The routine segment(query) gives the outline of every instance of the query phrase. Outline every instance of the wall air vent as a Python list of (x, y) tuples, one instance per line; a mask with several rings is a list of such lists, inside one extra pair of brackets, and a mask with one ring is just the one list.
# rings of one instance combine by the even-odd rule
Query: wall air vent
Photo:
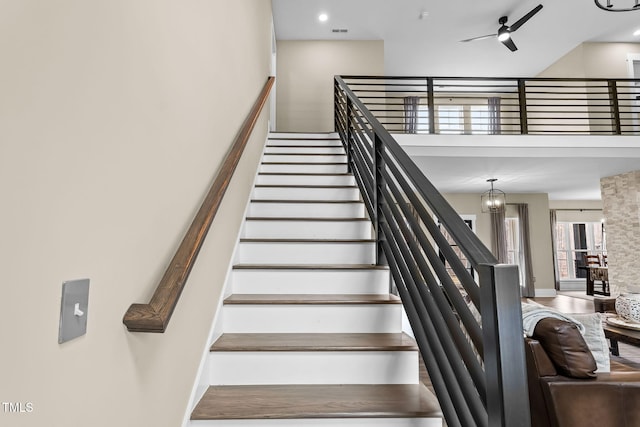
[(348, 31), (348, 29), (332, 29), (332, 32), (335, 33), (347, 33)]

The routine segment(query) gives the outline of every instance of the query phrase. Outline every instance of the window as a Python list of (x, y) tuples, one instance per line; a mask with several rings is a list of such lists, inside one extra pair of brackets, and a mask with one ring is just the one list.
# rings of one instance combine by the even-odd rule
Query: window
[(424, 104), (418, 104), (417, 131), (419, 133), (429, 133), (429, 110), (428, 105)]
[[(462, 251), (449, 234), (448, 232), (438, 221), (438, 225), (443, 235), (447, 240), (461, 262), (472, 277), (474, 276), (474, 270), (470, 262)], [(452, 279), (455, 285), (461, 287), (461, 282), (457, 276), (442, 252), (439, 253), (440, 258), (445, 265), (447, 271)], [(461, 215), (461, 217), (465, 223), (471, 230), (475, 232), (475, 223), (476, 219), (474, 215)]]
[(522, 286), (526, 281), (525, 274), (526, 274), (524, 257), (520, 236), (520, 222), (518, 217), (510, 217), (505, 219), (505, 226), (507, 249), (507, 264), (514, 264), (518, 266), (520, 285)]
[(489, 109), (488, 105), (471, 105), (470, 108), (471, 134), (489, 134), (490, 128), (490, 122)]
[(464, 133), (464, 120), (463, 107), (460, 105), (453, 105), (449, 106), (437, 106), (438, 114), (439, 134), (460, 134)]
[(586, 278), (586, 274), (584, 256), (588, 254), (593, 255), (599, 255), (602, 259), (602, 255), (606, 254), (606, 238), (602, 222), (587, 222), (583, 223), (565, 222), (556, 222), (556, 255), (557, 269), (561, 280), (565, 280)]
[[(441, 134), (486, 134), (497, 133), (492, 130), (490, 105), (450, 104), (444, 105), (435, 105), (435, 132)], [(428, 133), (430, 112), (425, 98), (421, 98), (417, 101), (412, 98), (419, 99), (416, 97), (407, 97), (405, 100), (405, 132), (410, 133)], [(412, 131), (407, 131), (408, 127)]]

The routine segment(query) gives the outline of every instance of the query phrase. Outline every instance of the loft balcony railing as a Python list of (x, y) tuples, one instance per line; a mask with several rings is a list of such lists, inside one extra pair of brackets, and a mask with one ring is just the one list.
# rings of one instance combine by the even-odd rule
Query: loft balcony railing
[(393, 291), (400, 295), (426, 367), (447, 423), (448, 427), (497, 426), (530, 426), (519, 282), (517, 266), (498, 264), (496, 259), (427, 179), (374, 114), (341, 77), (335, 77), (335, 126), (346, 149), (349, 167), (356, 178), (375, 230), (378, 249), (378, 263), (388, 265), (393, 278)]
[(393, 77), (341, 76), (345, 82), (366, 107), (390, 133), (443, 134), (570, 134), (593, 135), (640, 135), (640, 79), (567, 79), (545, 78), (480, 78), (458, 77)]

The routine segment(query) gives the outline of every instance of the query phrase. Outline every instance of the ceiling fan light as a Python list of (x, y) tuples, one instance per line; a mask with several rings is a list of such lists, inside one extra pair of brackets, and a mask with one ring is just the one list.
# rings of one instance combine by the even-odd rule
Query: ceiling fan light
[(497, 37), (499, 41), (505, 41), (509, 39), (510, 37), (510, 33), (507, 27), (503, 26), (498, 31), (498, 35)]

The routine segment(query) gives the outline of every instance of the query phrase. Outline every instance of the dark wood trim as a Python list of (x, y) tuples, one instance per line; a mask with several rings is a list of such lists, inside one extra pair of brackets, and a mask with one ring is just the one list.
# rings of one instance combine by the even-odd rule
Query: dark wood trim
[[(273, 137), (273, 136), (268, 138), (269, 141), (282, 140), (289, 140), (312, 141), (336, 141), (341, 139), (338, 137), (323, 137), (319, 138), (301, 137), (293, 137), (295, 136), (287, 137)], [(297, 133), (289, 133), (289, 135), (294, 135)], [(306, 133), (298, 133), (301, 135), (306, 135)]]
[(208, 193), (156, 289), (149, 303), (145, 304), (132, 304), (124, 315), (123, 322), (130, 332), (164, 332), (180, 297), (182, 291), (212, 222), (216, 214), (246, 145), (271, 91), (275, 78), (270, 76), (244, 122), (210, 188)]
[(342, 271), (365, 270), (388, 270), (388, 267), (369, 264), (237, 264), (233, 266), (233, 270), (312, 270), (316, 271), (321, 270), (338, 270)]
[(364, 203), (360, 200), (306, 200), (302, 199), (298, 200), (286, 199), (252, 199), (250, 203), (274, 203), (281, 204), (285, 203), (296, 204), (339, 204), (352, 203), (360, 204)]
[(358, 185), (351, 185), (347, 184), (343, 185), (308, 184), (301, 184), (303, 185), (295, 184), (256, 184), (253, 188), (296, 188), (319, 189), (358, 189)]
[[(267, 147), (270, 148), (343, 148), (343, 146), (339, 143), (337, 143), (333, 145), (286, 145), (268, 144)], [(264, 153), (267, 154), (278, 154), (276, 153)], [(336, 139), (337, 142), (340, 139)], [(340, 154), (344, 153), (344, 151), (341, 153)]]
[[(264, 153), (264, 157), (271, 156), (295, 156), (308, 157), (312, 157), (319, 156), (317, 157), (328, 156), (346, 156), (345, 152), (335, 153), (304, 153), (286, 152)], [(341, 146), (337, 145), (333, 148), (341, 148)], [(326, 147), (321, 147), (324, 148)]]
[(399, 333), (226, 333), (222, 334), (210, 348), (210, 352), (324, 352), (355, 351), (416, 351), (417, 347), (415, 340), (405, 333)]
[(300, 166), (302, 165), (306, 166), (311, 165), (320, 165), (324, 166), (337, 165), (347, 166), (347, 162), (270, 162), (264, 161), (263, 160), (262, 165), (296, 165)]
[(322, 244), (328, 243), (347, 244), (375, 243), (377, 241), (374, 239), (320, 239), (298, 238), (241, 238), (239, 243), (299, 243)]
[(274, 222), (278, 221), (287, 222), (329, 222), (333, 223), (338, 222), (369, 222), (369, 218), (359, 217), (246, 217), (246, 221), (257, 221)]
[(232, 294), (224, 300), (224, 305), (235, 304), (268, 305), (341, 305), (395, 304), (401, 304), (400, 298), (392, 294)]
[(367, 418), (384, 418), (429, 417), (438, 418), (442, 416), (437, 400), (423, 384), (385, 384), (361, 385), (343, 384), (293, 385), (278, 385), (210, 386), (191, 414), (191, 420), (244, 420), (285, 419), (298, 420), (304, 418), (324, 419)]

